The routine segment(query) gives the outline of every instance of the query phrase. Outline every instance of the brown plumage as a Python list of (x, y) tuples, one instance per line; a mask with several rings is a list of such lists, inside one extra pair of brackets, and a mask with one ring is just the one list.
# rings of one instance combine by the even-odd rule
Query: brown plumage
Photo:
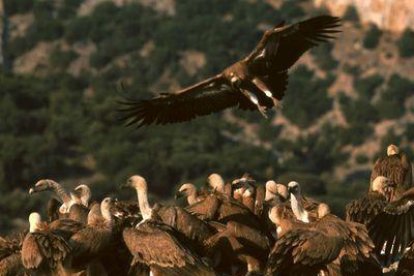
[[(208, 245), (208, 250), (214, 252), (219, 252), (223, 255), (221, 259), (221, 266), (224, 271), (218, 271), (225, 273), (225, 272), (230, 273), (229, 269), (237, 265), (237, 263), (244, 263), (243, 271), (251, 273), (258, 273), (263, 270), (270, 248), (270, 243), (267, 237), (263, 235), (263, 233), (245, 225), (232, 221), (231, 221), (218, 228), (218, 233), (209, 238), (206, 242)], [(217, 227), (217, 223), (213, 224)]]
[(36, 213), (32, 213), (29, 217), (30, 227), (30, 232), (25, 237), (22, 246), (21, 255), (23, 266), (28, 270), (35, 275), (64, 275), (65, 272), (62, 266), (62, 263), (67, 257), (71, 251), (71, 249), (67, 242), (61, 237), (48, 230), (46, 225), (40, 221), (40, 215)]
[(25, 275), (25, 269), (22, 263), (21, 255), (21, 251), (23, 240), (26, 235), (22, 233), (15, 237), (8, 237), (4, 238), (0, 237), (0, 276), (20, 276)]
[(74, 272), (89, 269), (89, 264), (97, 265), (101, 267), (111, 263), (117, 256), (112, 253), (116, 252), (113, 247), (114, 243), (115, 235), (113, 231), (113, 220), (110, 212), (111, 198), (106, 198), (101, 202), (100, 209), (100, 214), (96, 214), (89, 216), (87, 226), (76, 233), (70, 238), (69, 243), (72, 248), (72, 253), (69, 258), (65, 263), (65, 267), (69, 268)]
[(381, 275), (381, 268), (375, 257), (373, 244), (369, 237), (365, 227), (361, 224), (355, 223), (348, 223), (330, 214), (329, 209), (326, 204), (320, 204), (318, 211), (319, 218), (316, 222), (306, 223), (291, 218), (290, 214), (282, 212), (286, 209), (277, 206), (272, 208), (269, 214), (270, 219), (277, 225), (277, 230), (279, 238), (269, 256), (268, 262), (266, 270), (266, 275), (319, 275), (321, 270), (327, 275)]
[(184, 243), (180, 241), (180, 236), (175, 229), (161, 222), (156, 221), (151, 218), (139, 224), (136, 228), (126, 228), (123, 232), (123, 237), (126, 245), (134, 258), (133, 263), (139, 262), (148, 266), (155, 275), (189, 275), (215, 275), (214, 271), (206, 264), (202, 261), (200, 257), (187, 248)]
[(387, 149), (387, 156), (379, 158), (376, 162), (372, 171), (371, 176), (371, 182), (375, 181), (375, 178), (379, 176), (383, 176), (388, 178), (396, 184), (396, 188), (392, 200), (399, 197), (403, 192), (412, 187), (412, 166), (410, 161), (408, 157), (405, 153), (401, 152), (397, 146), (393, 145), (389, 145)]
[(348, 204), (346, 208), (346, 217), (348, 221), (353, 221), (365, 224), (376, 247), (376, 251), (382, 262), (387, 266), (393, 262), (398, 260), (403, 251), (414, 239), (414, 208), (411, 207), (414, 203), (414, 190), (413, 188), (405, 192), (396, 200), (389, 202), (390, 197), (395, 186), (387, 177), (380, 176), (375, 179), (371, 185), (372, 190), (367, 195)]
[(125, 187), (130, 187), (135, 189), (137, 194), (140, 211), (143, 215), (143, 220), (155, 219), (173, 228), (186, 240), (186, 244), (193, 249), (199, 254), (203, 254), (205, 240), (215, 233), (215, 229), (206, 223), (179, 206), (164, 206), (156, 203), (153, 207), (149, 206), (147, 193), (148, 187), (146, 180), (140, 176), (136, 175), (129, 178), (126, 184), (122, 185)]
[(271, 108), (283, 98), (288, 80), (288, 69), (299, 59), (301, 55), (314, 46), (333, 38), (332, 34), (337, 33), (340, 23), (338, 18), (330, 16), (319, 16), (291, 25), (280, 25), (265, 32), (255, 49), (245, 58), (227, 68), (219, 74), (172, 94), (164, 93), (157, 97), (150, 100), (130, 100), (123, 103), (127, 106), (122, 110), (125, 114), (122, 119), (127, 121), (128, 126), (135, 124), (139, 127), (144, 125), (173, 123), (186, 121), (234, 106), (244, 110), (259, 110), (263, 115), (266, 110)]
[(209, 221), (214, 220), (222, 223), (226, 223), (230, 221), (234, 221), (243, 224), (247, 225), (255, 229), (260, 230), (261, 228), (260, 220), (246, 207), (242, 204), (236, 201), (232, 198), (218, 193), (212, 193), (203, 200), (192, 205), (186, 207), (186, 210), (192, 214), (196, 215), (200, 219)]

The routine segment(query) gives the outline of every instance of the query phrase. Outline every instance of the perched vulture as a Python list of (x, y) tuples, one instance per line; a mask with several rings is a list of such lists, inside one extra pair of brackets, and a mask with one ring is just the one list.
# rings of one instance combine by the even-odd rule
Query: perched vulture
[(317, 217), (317, 213), (318, 207), (320, 203), (308, 197), (304, 197), (301, 193), (301, 190), (298, 182), (294, 181), (288, 182), (288, 191), (290, 195), (291, 208), (297, 219), (307, 223), (313, 220)]
[(260, 217), (262, 215), (265, 196), (265, 187), (256, 183), (256, 182), (249, 174), (245, 173), (241, 178), (237, 179), (232, 182), (233, 192), (233, 198), (242, 203), (248, 208), (255, 214)]
[(82, 205), (86, 207), (89, 207), (89, 203), (91, 198), (91, 192), (90, 188), (86, 185), (84, 184), (80, 184), (82, 185), (78, 185), (71, 193), (72, 198), (77, 204)]
[(72, 199), (70, 195), (64, 188), (62, 185), (53, 180), (47, 179), (42, 179), (37, 182), (34, 186), (35, 187), (30, 188), (29, 193), (31, 195), (38, 192), (48, 191), (52, 191), (63, 203), (59, 208), (59, 212), (62, 214), (68, 213), (71, 205), (75, 203)]
[(225, 183), (221, 175), (217, 174), (218, 173), (213, 173), (208, 176), (207, 181), (208, 187), (214, 192), (220, 193), (227, 196), (232, 196), (232, 185), (229, 183)]
[(387, 147), (387, 156), (379, 158), (376, 162), (372, 171), (371, 176), (371, 183), (379, 176), (384, 176), (388, 178), (396, 184), (395, 194), (393, 195), (392, 200), (399, 197), (403, 192), (412, 187), (412, 166), (410, 161), (407, 155), (400, 151), (398, 147), (392, 144)]
[(173, 228), (182, 235), (182, 239), (186, 239), (186, 244), (188, 247), (191, 243), (191, 248), (195, 250), (198, 254), (202, 255), (205, 250), (204, 242), (214, 234), (216, 233), (215, 229), (202, 220), (191, 214), (183, 208), (176, 206), (163, 206), (159, 204), (156, 204), (151, 208), (148, 202), (148, 186), (146, 181), (143, 177), (136, 175), (130, 177), (126, 183), (121, 186), (130, 187), (136, 190), (140, 211), (144, 220), (151, 218), (159, 221)]
[(29, 232), (25, 237), (22, 246), (21, 253), (21, 257), (23, 265), (31, 274), (38, 275), (66, 275), (66, 272), (61, 263), (68, 257), (71, 252), (71, 249), (67, 242), (60, 236), (55, 234), (49, 230), (47, 224), (41, 221), (40, 215), (37, 213), (31, 213), (29, 217), (30, 228)]
[(272, 207), (269, 213), (270, 220), (276, 224), (279, 239), (276, 242), (269, 256), (265, 274), (282, 276), (287, 275), (304, 275), (308, 276), (315, 275), (381, 275), (381, 268), (374, 254), (374, 246), (368, 235), (365, 227), (361, 224), (351, 222), (348, 223), (330, 214), (329, 207), (325, 204), (320, 204), (318, 210), (318, 217), (316, 221), (309, 223), (305, 223), (294, 218), (288, 213), (283, 212), (287, 209), (280, 206)]
[(0, 237), (0, 275), (5, 276), (21, 276), (25, 275), (25, 269), (23, 266), (21, 256), (21, 251), (23, 240), (25, 235), (21, 234), (16, 237), (8, 237), (4, 238)]
[(211, 229), (207, 224), (186, 212), (184, 209), (177, 207), (165, 207), (157, 205), (152, 208), (148, 201), (148, 189), (146, 180), (142, 176), (134, 175), (124, 184), (120, 187), (130, 187), (136, 190), (138, 199), (138, 203), (143, 220), (134, 228), (126, 228), (123, 232), (123, 237), (126, 245), (134, 258), (133, 264), (137, 262), (149, 266), (153, 273), (160, 273), (160, 275), (214, 275), (214, 273), (208, 265), (204, 263), (191, 246), (192, 241), (201, 246), (206, 239), (211, 236)]
[(103, 199), (100, 205), (94, 205), (91, 210), (88, 216), (87, 226), (76, 233), (70, 238), (69, 243), (72, 248), (72, 253), (65, 263), (65, 267), (71, 270), (72, 273), (85, 270), (89, 273), (93, 272), (102, 275), (107, 274), (121, 275), (126, 274), (129, 268), (128, 263), (129, 259), (122, 259), (118, 250), (119, 244), (116, 240), (116, 236), (114, 230), (114, 223), (110, 210), (112, 203), (112, 199), (108, 197)]
[(189, 276), (196, 275), (215, 275), (214, 271), (200, 257), (187, 247), (185, 241), (180, 240), (181, 236), (175, 229), (150, 217), (145, 219), (134, 228), (125, 228), (123, 232), (123, 237), (127, 247), (134, 258), (132, 264), (139, 263), (147, 265), (150, 269), (153, 275)]
[(186, 183), (186, 184), (181, 185), (175, 195), (175, 199), (177, 199), (181, 197), (185, 197), (188, 204), (189, 205), (196, 203), (204, 199), (205, 197), (205, 195), (199, 193), (194, 185), (190, 183)]
[(256, 47), (248, 56), (225, 69), (221, 73), (174, 93), (163, 93), (151, 100), (130, 100), (123, 103), (127, 106), (120, 111), (126, 112), (122, 118), (127, 124), (140, 126), (154, 124), (166, 124), (186, 121), (231, 107), (237, 106), (241, 110), (259, 110), (264, 116), (266, 110), (271, 108), (282, 100), (288, 81), (288, 70), (300, 57), (303, 53), (322, 42), (326, 42), (334, 37), (333, 34), (339, 32), (340, 18), (325, 15), (315, 17), (292, 25), (279, 25), (266, 31)]
[(398, 260), (408, 246), (414, 239), (414, 208), (411, 206), (414, 205), (414, 188), (409, 189), (399, 196), (396, 200), (389, 202), (391, 198), (395, 184), (387, 178), (382, 176), (378, 176), (371, 185), (371, 190), (368, 194), (361, 198), (353, 201), (346, 206), (346, 220), (353, 221), (365, 224), (376, 247), (377, 254), (386, 267), (387, 266)]

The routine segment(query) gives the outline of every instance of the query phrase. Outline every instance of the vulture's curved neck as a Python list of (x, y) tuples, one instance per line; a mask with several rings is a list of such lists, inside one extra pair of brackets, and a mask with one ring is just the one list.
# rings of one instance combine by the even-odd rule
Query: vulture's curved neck
[(147, 189), (140, 189), (136, 188), (137, 193), (138, 201), (139, 206), (143, 220), (147, 220), (147, 219), (151, 218), (152, 210), (149, 204), (148, 199)]
[(188, 195), (187, 200), (188, 204), (191, 205), (197, 202), (197, 194), (196, 190), (191, 190), (191, 193)]
[(102, 216), (107, 224), (110, 226), (112, 225), (112, 216), (110, 211), (109, 208), (102, 208), (101, 206), (101, 212)]
[(49, 180), (50, 186), (51, 188), (56, 194), (62, 200), (65, 205), (68, 205), (70, 201), (71, 203), (71, 198), (67, 192), (65, 190), (60, 184), (52, 180)]
[(297, 198), (294, 194), (291, 194), (291, 207), (293, 212), (298, 220), (303, 221), (301, 222), (309, 223), (309, 221), (308, 212), (304, 209), (302, 200), (302, 196), (300, 195), (299, 194)]

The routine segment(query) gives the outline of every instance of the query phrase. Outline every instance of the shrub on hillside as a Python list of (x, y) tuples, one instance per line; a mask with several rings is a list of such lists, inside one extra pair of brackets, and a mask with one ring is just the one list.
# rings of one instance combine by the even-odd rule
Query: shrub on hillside
[(352, 125), (362, 123), (366, 124), (378, 121), (378, 115), (377, 111), (366, 98), (352, 99), (343, 94), (342, 94), (339, 99), (342, 112), (345, 116), (348, 123)]
[(406, 29), (403, 33), (398, 42), (397, 43), (399, 51), (400, 56), (406, 58), (413, 57), (414, 55), (414, 31), (410, 30), (411, 29)]
[(388, 86), (386, 90), (381, 94), (381, 98), (379, 100), (376, 104), (376, 108), (378, 111), (380, 118), (385, 119), (393, 119), (401, 117), (405, 112), (405, 101), (407, 97), (413, 95), (414, 89), (414, 84), (413, 82), (398, 75), (399, 74), (394, 74), (388, 82)]
[(367, 49), (372, 49), (376, 48), (379, 43), (382, 33), (382, 32), (376, 25), (372, 24), (369, 29), (364, 38), (363, 42), (363, 46)]
[(376, 74), (368, 77), (362, 78), (357, 78), (354, 83), (354, 86), (360, 97), (363, 97), (367, 99), (367, 100), (371, 100), (374, 95), (375, 95), (376, 91), (377, 88), (382, 84), (384, 80), (382, 76)]
[(295, 72), (291, 76), (283, 105), (287, 106), (282, 111), (285, 116), (293, 123), (301, 127), (308, 127), (313, 123), (321, 116), (331, 109), (332, 105), (332, 99), (327, 96), (327, 89), (333, 81), (329, 79), (318, 79), (313, 72), (303, 66), (299, 66)]

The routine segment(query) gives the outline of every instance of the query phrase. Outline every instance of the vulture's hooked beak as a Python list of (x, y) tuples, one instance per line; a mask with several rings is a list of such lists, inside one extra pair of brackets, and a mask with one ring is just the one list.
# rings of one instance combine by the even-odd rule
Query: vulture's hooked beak
[(175, 194), (175, 200), (177, 200), (183, 197), (184, 197), (185, 194), (183, 192), (179, 191), (178, 190)]
[(34, 188), (30, 188), (29, 191), (29, 195), (31, 195), (36, 192)]

